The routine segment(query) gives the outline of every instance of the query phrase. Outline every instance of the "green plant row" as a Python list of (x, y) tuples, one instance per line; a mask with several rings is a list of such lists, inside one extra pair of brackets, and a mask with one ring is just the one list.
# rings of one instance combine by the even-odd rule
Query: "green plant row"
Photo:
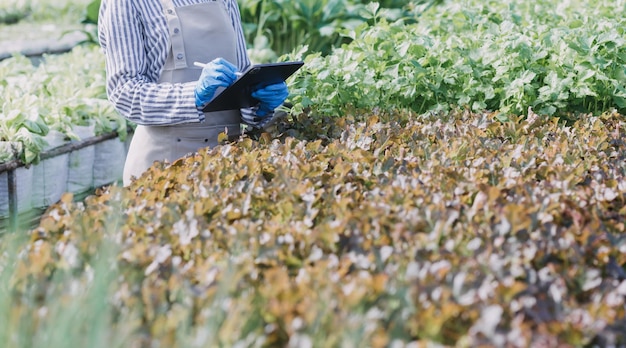
[(78, 20), (84, 13), (85, 7), (89, 2), (89, 0), (60, 0), (56, 1), (52, 0), (12, 0), (10, 1), (4, 1), (0, 3), (0, 26), (15, 24), (20, 21), (37, 22), (56, 20), (66, 17), (71, 17)]
[(113, 108), (106, 98), (104, 64), (104, 57), (96, 47), (87, 47), (79, 46), (70, 52), (62, 55), (46, 55), (38, 66), (33, 65), (28, 58), (18, 55), (0, 62), (0, 137), (0, 143), (5, 143), (0, 149), (0, 163), (19, 158), (25, 164), (38, 162), (40, 153), (47, 145), (45, 137), (50, 129), (59, 131), (65, 135), (68, 141), (78, 139), (74, 130), (75, 126), (93, 126), (97, 135), (117, 130), (124, 137), (128, 124)]
[(583, 115), (572, 126), (533, 113), (501, 123), (494, 114), (459, 112), (429, 114), (417, 119), (411, 115), (395, 115), (402, 123), (370, 117), (366, 122), (328, 121), (325, 142), (319, 129), (302, 138), (254, 141), (248, 138), (202, 151), (167, 166), (158, 163), (128, 188), (111, 187), (77, 204), (68, 196), (52, 207), (26, 241), (9, 250), (0, 249), (0, 311), (5, 323), (0, 328), (0, 345), (61, 347), (76, 346), (103, 347), (154, 346), (181, 347), (379, 347), (439, 344), (462, 347), (505, 346), (620, 346), (626, 344), (624, 327), (626, 283), (626, 122), (623, 115), (606, 113), (598, 117)]
[[(323, 114), (340, 116), (347, 105), (358, 108), (405, 109), (420, 113), (432, 110), (447, 110), (451, 106), (468, 107), (474, 110), (498, 110), (505, 114), (525, 114), (529, 107), (544, 115), (560, 115), (584, 112), (600, 113), (614, 108), (622, 112), (626, 111), (626, 40), (624, 12), (626, 8), (623, 2), (597, 1), (573, 1), (566, 4), (545, 0), (529, 3), (518, 1), (483, 1), (467, 0), (446, 3), (424, 14), (417, 23), (390, 22), (380, 15), (378, 7), (370, 3), (368, 16), (376, 21), (376, 25), (359, 27), (345, 32), (354, 41), (335, 50), (329, 55), (314, 54), (306, 56), (306, 65), (294, 81), (294, 100), (297, 112), (312, 107)], [(297, 59), (304, 58), (300, 53), (292, 53), (287, 58)]]

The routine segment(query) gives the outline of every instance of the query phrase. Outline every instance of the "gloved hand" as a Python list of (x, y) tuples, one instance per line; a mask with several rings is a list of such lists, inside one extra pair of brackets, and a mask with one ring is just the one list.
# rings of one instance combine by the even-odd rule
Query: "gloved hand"
[(260, 117), (263, 117), (271, 113), (276, 108), (282, 104), (286, 99), (288, 97), (289, 93), (286, 83), (282, 81), (282, 83), (273, 84), (262, 88), (255, 91), (251, 94), (254, 98), (260, 101), (258, 109), (255, 114)]
[(233, 64), (222, 58), (216, 58), (204, 67), (195, 89), (195, 96), (196, 106), (200, 108), (209, 103), (213, 98), (218, 87), (229, 87), (237, 78), (236, 73), (238, 69)]

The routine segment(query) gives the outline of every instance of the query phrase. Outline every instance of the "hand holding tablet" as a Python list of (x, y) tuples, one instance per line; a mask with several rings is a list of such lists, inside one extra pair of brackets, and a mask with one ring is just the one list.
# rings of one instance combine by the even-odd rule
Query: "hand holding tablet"
[[(304, 64), (301, 60), (291, 62), (270, 63), (253, 65), (241, 74), (234, 83), (213, 98), (212, 101), (203, 108), (203, 112), (208, 112), (226, 110), (233, 110), (253, 106), (259, 103), (259, 100), (252, 96), (253, 92), (267, 86), (284, 83), (286, 79), (298, 70)], [(195, 65), (204, 67), (204, 64), (195, 62)]]

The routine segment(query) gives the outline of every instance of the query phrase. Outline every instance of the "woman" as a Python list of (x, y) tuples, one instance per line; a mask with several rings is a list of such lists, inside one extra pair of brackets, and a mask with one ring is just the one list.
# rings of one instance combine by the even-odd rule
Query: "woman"
[[(203, 106), (210, 102), (219, 90), (228, 86), (236, 80), (237, 72), (245, 70), (250, 64), (246, 49), (238, 6), (236, 0), (102, 0), (98, 26), (100, 43), (106, 58), (107, 88), (108, 98), (122, 115), (137, 125), (126, 160), (123, 178), (124, 185), (128, 187), (133, 177), (138, 177), (156, 161), (173, 161), (200, 148), (217, 144), (217, 135), (225, 131), (230, 138), (240, 135), (240, 122), (260, 128), (272, 119), (275, 108), (282, 104), (289, 94), (285, 83), (271, 85), (254, 92), (253, 96), (260, 101), (256, 107), (207, 113), (201, 111)], [(202, 68), (195, 66), (194, 62), (208, 63)]]

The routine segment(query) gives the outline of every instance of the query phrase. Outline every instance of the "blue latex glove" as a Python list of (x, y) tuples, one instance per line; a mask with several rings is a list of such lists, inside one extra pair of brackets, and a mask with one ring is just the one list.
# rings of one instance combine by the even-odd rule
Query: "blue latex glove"
[(259, 107), (256, 113), (257, 116), (262, 117), (266, 116), (272, 112), (285, 101), (289, 94), (287, 86), (285, 82), (274, 84), (262, 88), (255, 91), (251, 94), (255, 99), (259, 100)]
[(213, 98), (218, 87), (223, 87), (225, 88), (231, 85), (237, 78), (236, 72), (238, 71), (237, 67), (223, 58), (216, 58), (204, 67), (195, 89), (195, 96), (196, 106), (200, 108), (209, 103)]

